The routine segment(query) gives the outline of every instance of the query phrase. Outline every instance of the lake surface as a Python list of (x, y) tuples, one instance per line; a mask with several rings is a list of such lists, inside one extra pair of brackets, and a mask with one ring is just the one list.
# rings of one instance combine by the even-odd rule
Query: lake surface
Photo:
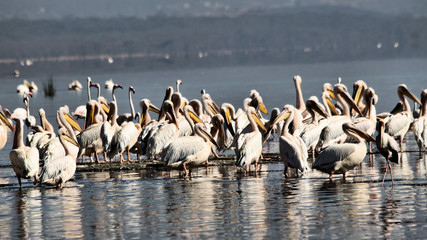
[[(67, 183), (64, 189), (46, 188), (34, 188), (30, 181), (24, 181), (24, 188), (20, 190), (12, 168), (0, 168), (0, 222), (0, 239), (17, 238), (88, 238), (92, 239), (143, 238), (287, 238), (360, 239), (375, 238), (400, 239), (404, 238), (423, 239), (427, 230), (427, 162), (425, 153), (419, 153), (412, 132), (405, 139), (402, 163), (393, 165), (394, 188), (388, 175), (382, 188), (381, 182), (385, 167), (385, 160), (378, 154), (367, 155), (361, 167), (349, 172), (346, 182), (338, 174), (331, 183), (327, 175), (312, 170), (300, 178), (284, 178), (282, 162), (263, 164), (261, 173), (244, 175), (233, 166), (221, 166), (201, 167), (195, 170), (192, 179), (181, 179), (177, 170), (165, 171), (77, 172), (74, 180)], [(91, 75), (93, 81), (103, 84), (109, 78), (124, 85), (124, 90), (118, 90), (119, 112), (130, 112), (127, 100), (127, 87), (132, 84), (137, 91), (133, 99), (136, 106), (140, 99), (148, 98), (159, 107), (168, 84), (174, 86), (176, 79), (182, 79), (181, 93), (189, 99), (200, 98), (200, 91), (203, 87), (217, 103), (229, 102), (239, 107), (251, 89), (258, 89), (268, 109), (295, 103), (295, 93), (292, 77), (296, 74), (301, 74), (304, 98), (314, 95), (319, 96), (323, 82), (335, 83), (339, 75), (351, 91), (351, 84), (360, 78), (375, 89), (378, 96), (377, 112), (389, 111), (398, 101), (396, 90), (399, 83), (406, 83), (409, 89), (418, 96), (427, 86), (427, 60), (420, 59), (405, 60), (393, 60), (291, 65), (257, 66), (141, 72), (120, 72)], [(71, 92), (67, 90), (68, 83), (77, 78), (85, 85), (86, 75), (66, 75), (56, 74), (54, 78), (57, 91), (53, 99), (43, 97), (42, 83), (46, 81), (46, 76), (25, 76), (39, 85), (39, 92), (29, 101), (33, 116), (41, 106), (46, 110), (49, 120), (56, 126), (54, 117), (58, 108), (66, 104), (73, 110), (87, 101), (86, 92)], [(15, 93), (16, 87), (23, 80), (11, 77), (1, 77), (0, 104), (5, 108), (23, 107), (22, 97)], [(9, 132), (9, 142), (0, 152), (0, 166), (10, 165), (11, 136)], [(278, 152), (277, 142), (272, 142), (263, 149), (267, 152)], [(102, 94), (111, 100), (110, 92), (102, 89)], [(92, 96), (97, 94), (92, 89)]]

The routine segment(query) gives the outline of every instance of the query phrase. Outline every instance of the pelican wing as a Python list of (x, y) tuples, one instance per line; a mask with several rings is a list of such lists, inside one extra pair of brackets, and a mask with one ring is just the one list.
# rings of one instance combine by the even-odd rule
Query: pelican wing
[(388, 120), (385, 124), (385, 132), (392, 136), (396, 135), (401, 129), (410, 124), (411, 120), (411, 118), (405, 113), (398, 113), (400, 114), (391, 115), (388, 119)]
[(111, 124), (107, 121), (108, 122), (103, 123), (100, 134), (102, 142), (103, 147), (106, 152), (109, 152), (111, 142), (115, 133), (113, 129), (112, 128)]
[(323, 150), (316, 159), (314, 163), (313, 164), (313, 168), (321, 170), (323, 167), (328, 166), (334, 165), (350, 156), (355, 150), (355, 148), (354, 144), (338, 144), (327, 147)]
[(252, 132), (250, 133), (244, 134), (240, 134), (236, 144), (236, 160), (237, 158), (236, 165), (238, 166), (245, 167), (249, 166), (252, 162), (253, 160), (257, 160), (260, 156), (262, 148), (262, 136), (260, 132)]
[(303, 172), (308, 168), (307, 159), (307, 151), (303, 152), (301, 150), (300, 144), (305, 147), (305, 144), (302, 142), (297, 142), (291, 141), (288, 139), (282, 136), (281, 138), (280, 136), (280, 152), (282, 159), (285, 163), (285, 165), (290, 166), (288, 167), (296, 168)]
[(74, 176), (75, 168), (76, 164), (74, 159), (70, 156), (65, 156), (63, 157), (54, 159), (50, 161), (44, 165), (41, 171), (40, 182), (43, 183), (50, 182), (48, 181), (53, 181), (65, 171), (69, 169), (73, 169), (74, 167), (74, 172), (72, 173)]
[(162, 161), (166, 162), (167, 165), (171, 165), (175, 163), (186, 161), (188, 157), (196, 154), (208, 145), (200, 137), (194, 136), (188, 136), (186, 137), (182, 137), (178, 138), (173, 141), (163, 150), (162, 155)]

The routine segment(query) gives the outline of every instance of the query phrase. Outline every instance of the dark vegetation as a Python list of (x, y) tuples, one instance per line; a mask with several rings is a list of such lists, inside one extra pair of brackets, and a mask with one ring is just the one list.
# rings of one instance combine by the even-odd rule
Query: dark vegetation
[(43, 89), (45, 97), (54, 97), (55, 95), (56, 90), (55, 90), (53, 78), (54, 77), (50, 76), (47, 81), (43, 83)]
[[(427, 18), (414, 18), (406, 16), (391, 16), (345, 8), (312, 7), (284, 9), (272, 11), (253, 11), (234, 17), (152, 17), (145, 19), (134, 18), (41, 20), (31, 21), (11, 19), (0, 22), (0, 59), (9, 59), (42, 58), (64, 56), (87, 56), (103, 54), (111, 55), (122, 54), (129, 57), (133, 54), (147, 54), (148, 57), (137, 59), (117, 59), (111, 67), (136, 67), (151, 68), (174, 67), (190, 67), (231, 64), (293, 63), (304, 62), (339, 61), (345, 60), (408, 57), (427, 57)], [(93, 67), (100, 63), (93, 62), (85, 65)], [(199, 53), (207, 53), (201, 60)], [(377, 48), (379, 42), (383, 45)], [(400, 45), (393, 47), (396, 42)], [(165, 58), (166, 53), (171, 57)]]

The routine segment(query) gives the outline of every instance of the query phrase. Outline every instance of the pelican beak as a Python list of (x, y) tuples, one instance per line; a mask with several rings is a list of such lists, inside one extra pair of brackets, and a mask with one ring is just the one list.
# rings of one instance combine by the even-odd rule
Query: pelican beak
[(222, 123), (219, 130), (218, 140), (219, 138), (219, 144), (222, 146), (226, 145), (225, 144), (225, 131), (224, 126)]
[(278, 123), (283, 120), (286, 120), (291, 114), (292, 113), (288, 111), (290, 110), (286, 110), (286, 109), (282, 111), (276, 118), (270, 126), (272, 127)]
[(155, 106), (151, 104), (150, 104), (148, 108), (148, 110), (149, 110), (155, 113), (160, 114), (160, 109)]
[(80, 148), (80, 146), (73, 138), (66, 134), (62, 134), (64, 135), (61, 135), (61, 139), (62, 138), (67, 141), (79, 148)]
[(110, 109), (109, 108), (105, 103), (101, 103), (101, 106), (103, 110), (106, 114), (109, 114)]
[(353, 94), (353, 98), (355, 103), (358, 104), (361, 100), (362, 93), (363, 93), (365, 89), (364, 90), (364, 86), (356, 85), (354, 85)]
[(130, 89), (133, 93), (134, 94), (135, 94), (135, 90), (134, 87), (130, 87)]
[(332, 97), (335, 101), (336, 99), (334, 92), (332, 90), (328, 89), (327, 92), (331, 98)]
[(220, 147), (216, 141), (212, 136), (212, 135), (205, 130), (204, 129), (200, 129), (202, 134), (206, 136), (209, 140), (210, 141), (218, 148), (216, 149), (220, 149)]
[(12, 125), (11, 124), (8, 120), (7, 118), (1, 110), (0, 113), (0, 118), (4, 123), (7, 127), (10, 127), (8, 128), (12, 131), (14, 130)]
[(263, 103), (259, 104), (259, 110), (263, 113), (267, 115), (268, 115), (268, 111)]
[(408, 90), (409, 89), (404, 88), (402, 93), (413, 101), (417, 103), (421, 106), (422, 106), (422, 104), (420, 100), (412, 93)]
[(328, 106), (330, 110), (333, 115), (339, 115), (339, 113), (332, 101), (329, 97), (326, 97), (326, 101)]
[(189, 115), (192, 120), (196, 123), (203, 123), (202, 121), (192, 109), (189, 109), (188, 112)]
[(307, 101), (308, 105), (312, 107), (315, 112), (316, 112), (325, 118), (329, 117), (328, 116), (328, 115), (316, 101), (308, 100)]
[(264, 132), (267, 132), (267, 130), (264, 125), (261, 121), (260, 119), (256, 114), (252, 113), (252, 116), (255, 121), (261, 128)]
[(345, 101), (349, 104), (352, 109), (354, 109), (360, 116), (364, 115), (362, 113), (356, 104), (353, 100), (349, 95), (348, 92), (339, 92), (340, 96), (342, 96)]
[(208, 101), (207, 104), (208, 108), (212, 114), (213, 115), (217, 114), (218, 113), (220, 112), (216, 110), (218, 109), (217, 108), (218, 106), (212, 101)]
[(343, 124), (343, 129), (345, 128), (350, 132), (352, 132), (361, 137), (367, 141), (370, 142), (372, 142), (377, 141), (374, 138), (365, 132), (355, 127), (353, 127), (349, 125), (345, 124)]
[(231, 117), (231, 112), (230, 108), (227, 107), (221, 111), (221, 113), (223, 116), (225, 120), (225, 123), (228, 129), (234, 138), (235, 134), (234, 130), (232, 126)]
[(67, 122), (76, 130), (80, 132), (82, 132), (83, 131), (77, 122), (75, 121), (73, 117), (68, 114), (64, 114), (64, 117)]

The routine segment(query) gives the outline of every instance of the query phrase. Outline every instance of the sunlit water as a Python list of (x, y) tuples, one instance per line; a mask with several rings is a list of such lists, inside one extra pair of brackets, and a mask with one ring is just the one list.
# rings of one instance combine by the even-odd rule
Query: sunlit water
[[(233, 166), (220, 166), (202, 167), (193, 170), (193, 178), (182, 179), (176, 170), (167, 171), (77, 172), (74, 180), (67, 183), (64, 189), (48, 188), (34, 188), (30, 181), (24, 181), (24, 188), (20, 191), (12, 169), (0, 167), (0, 221), (0, 239), (15, 238), (77, 238), (113, 239), (148, 238), (278, 238), (295, 239), (299, 238), (346, 239), (398, 238), (423, 239), (427, 230), (427, 162), (425, 153), (419, 154), (411, 132), (405, 140), (401, 164), (393, 164), (394, 188), (388, 175), (383, 187), (381, 183), (386, 161), (378, 154), (367, 155), (361, 167), (349, 172), (345, 182), (339, 174), (330, 182), (327, 174), (311, 171), (300, 178), (284, 178), (282, 162), (263, 164), (261, 173), (244, 175)], [(380, 61), (277, 66), (263, 66), (147, 72), (125, 72), (91, 76), (94, 80), (102, 83), (110, 77), (126, 86), (133, 84), (137, 91), (134, 100), (136, 104), (141, 98), (150, 98), (154, 104), (159, 105), (167, 85), (173, 85), (178, 77), (184, 81), (181, 90), (188, 99), (200, 98), (200, 89), (205, 88), (218, 103), (227, 102), (239, 105), (253, 87), (259, 90), (268, 108), (281, 107), (287, 103), (295, 104), (295, 97), (292, 76), (298, 73), (303, 77), (303, 96), (319, 95), (323, 81), (334, 82), (339, 75), (348, 86), (357, 79), (363, 79), (376, 90), (380, 100), (377, 106), (377, 112), (388, 111), (398, 102), (396, 91), (398, 84), (404, 82), (417, 96), (426, 86), (427, 60), (392, 60)], [(31, 99), (31, 110), (35, 116), (39, 107), (43, 106), (52, 122), (57, 108), (67, 103), (71, 109), (87, 101), (85, 92), (77, 93), (65, 90), (72, 79), (79, 79), (84, 83), (84, 75), (66, 76), (57, 75), (56, 79), (57, 95), (52, 99), (44, 98), (42, 91)], [(0, 92), (0, 102), (4, 108), (12, 109), (23, 106), (22, 100), (14, 91), (20, 81), (11, 77), (3, 77)], [(10, 165), (8, 155), (12, 145), (10, 140), (5, 148), (0, 151), (0, 165)], [(129, 112), (126, 90), (117, 93), (120, 103), (120, 112)], [(272, 142), (264, 151), (278, 152), (277, 143)], [(27, 76), (28, 80), (36, 81), (41, 86), (45, 76), (31, 78)], [(103, 89), (103, 93), (111, 100), (110, 94)]]

